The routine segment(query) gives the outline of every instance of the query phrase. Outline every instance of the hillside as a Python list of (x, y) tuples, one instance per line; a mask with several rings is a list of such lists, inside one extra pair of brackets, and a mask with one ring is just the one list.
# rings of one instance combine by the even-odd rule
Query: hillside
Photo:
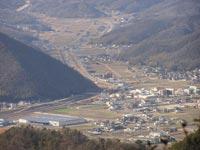
[(1, 0), (0, 10), (1, 9), (15, 9), (20, 6), (23, 5), (25, 0)]
[(88, 1), (74, 0), (56, 0), (58, 1), (52, 0), (35, 0), (30, 2), (33, 4), (31, 5), (30, 10), (34, 12), (46, 14), (46, 15), (54, 17), (67, 18), (94, 18), (104, 16), (105, 14), (97, 9), (95, 6), (89, 3), (86, 2)]
[(16, 37), (18, 40), (23, 41), (26, 43), (32, 44), (32, 42), (37, 41), (38, 41), (38, 38), (34, 31), (43, 31), (41, 32), (48, 31), (52, 31), (52, 29), (47, 25), (38, 20), (36, 17), (25, 11), (22, 11), (22, 9), (18, 9), (23, 7), (25, 3), (25, 0), (1, 0), (0, 9), (0, 32), (6, 33), (12, 37)]
[(67, 66), (64, 65), (60, 62), (41, 52), (19, 42), (1, 33), (0, 36), (0, 90), (0, 101), (14, 101), (16, 102), (22, 100), (40, 100), (42, 101), (62, 98), (67, 97), (73, 94), (80, 94), (86, 92), (97, 91), (98, 89), (92, 82), (87, 79), (83, 77), (77, 72)]
[[(192, 1), (184, 0), (166, 0), (164, 1), (160, 1), (147, 8), (136, 13), (136, 18), (132, 20), (129, 24), (122, 26), (118, 27), (112, 31), (104, 35), (99, 39), (98, 38), (97, 43), (105, 45), (129, 45), (130, 48), (123, 50), (120, 56), (121, 59), (128, 60), (133, 64), (140, 63), (147, 63), (153, 65), (162, 65), (170, 69), (190, 70), (200, 66), (200, 51), (199, 47), (200, 33), (200, 3), (196, 0), (190, 0)], [(139, 5), (143, 6), (142, 0)]]
[(136, 144), (131, 144), (123, 143), (118, 140), (105, 139), (101, 139), (95, 140), (89, 139), (84, 135), (78, 131), (65, 128), (59, 131), (43, 129), (36, 129), (32, 127), (28, 126), (29, 127), (14, 127), (2, 134), (0, 134), (0, 149), (7, 150), (15, 150), (13, 149), (22, 150), (137, 150)]
[[(152, 6), (156, 3), (163, 1), (164, 0), (145, 0), (141, 1), (137, 0), (83, 0), (56, 0), (58, 1), (50, 0), (30, 0), (31, 5), (24, 11), (28, 10), (32, 12), (40, 13), (44, 14), (48, 16), (63, 18), (96, 18), (101, 17), (107, 15), (102, 11), (106, 10), (109, 11), (113, 10), (115, 11), (119, 11), (123, 13), (132, 13), (139, 12), (146, 9), (151, 7)], [(6, 5), (10, 4), (11, 5), (11, 7), (14, 2), (7, 1), (9, 2), (3, 2), (5, 6)], [(20, 3), (19, 2), (14, 6), (22, 6), (24, 1), (20, 1)]]
[[(150, 145), (150, 147), (143, 144), (129, 143), (123, 143), (116, 139), (90, 139), (84, 135), (79, 131), (70, 129), (68, 128), (64, 128), (58, 131), (46, 129), (37, 129), (30, 126), (25, 127), (13, 127), (3, 133), (0, 134), (0, 149), (3, 150), (16, 150), (14, 149), (21, 150), (142, 150), (157, 149), (161, 149), (161, 147), (156, 149), (156, 145)], [(168, 145), (168, 148), (164, 148), (162, 149), (177, 150), (199, 150), (200, 146), (199, 144), (200, 140), (200, 129), (198, 128), (195, 132), (190, 134), (181, 141), (171, 144), (173, 145)], [(167, 142), (163, 142), (163, 144)]]

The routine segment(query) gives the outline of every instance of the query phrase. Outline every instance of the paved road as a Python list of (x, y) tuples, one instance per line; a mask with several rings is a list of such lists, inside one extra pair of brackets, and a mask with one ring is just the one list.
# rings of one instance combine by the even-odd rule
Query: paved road
[(46, 112), (51, 111), (56, 109), (65, 107), (76, 102), (89, 99), (95, 96), (95, 94), (86, 94), (84, 95), (79, 95), (63, 99), (59, 100), (51, 101), (53, 102), (40, 103), (30, 105), (32, 106), (23, 107), (25, 108), (20, 108), (15, 110), (4, 112), (0, 112), (0, 118), (9, 119), (19, 119), (21, 117), (25, 116), (34, 112)]
[(18, 12), (19, 12), (29, 7), (31, 4), (30, 0), (27, 0), (23, 6), (21, 6), (15, 10), (17, 11)]

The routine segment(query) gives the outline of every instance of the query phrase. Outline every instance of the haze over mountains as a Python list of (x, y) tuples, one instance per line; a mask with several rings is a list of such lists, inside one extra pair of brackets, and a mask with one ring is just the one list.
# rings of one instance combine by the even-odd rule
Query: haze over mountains
[[(118, 58), (129, 62), (134, 65), (137, 64), (142, 64), (156, 66), (162, 66), (171, 70), (191, 70), (200, 67), (200, 4), (198, 0), (56, 0), (2, 0), (0, 6), (0, 32), (32, 44), (34, 40), (38, 40), (39, 32), (47, 31), (52, 31), (51, 27), (46, 24), (37, 18), (37, 15), (41, 15), (64, 19), (68, 18), (79, 19), (91, 19), (108, 18), (115, 14), (126, 16), (127, 14), (133, 16), (127, 23), (115, 25), (112, 31), (105, 34), (101, 37), (96, 39), (95, 43), (110, 47), (114, 45), (119, 47), (121, 51)], [(1, 76), (1, 94), (4, 99), (8, 99), (13, 98), (17, 100), (19, 99), (34, 98), (38, 99), (42, 98), (47, 99), (64, 97), (77, 91), (83, 92), (91, 89), (91, 87), (95, 87), (91, 82), (81, 76), (76, 72), (70, 68), (64, 69), (66, 66), (44, 54), (37, 51), (2, 34), (1, 35), (1, 63), (1, 67), (0, 71), (3, 76)], [(45, 65), (41, 66), (38, 62), (46, 60), (53, 64), (55, 70), (52, 70)], [(35, 62), (34, 54), (42, 58)], [(22, 58), (17, 51), (25, 53)], [(72, 82), (74, 86), (69, 88), (68, 85)], [(39, 73), (33, 77), (29, 74), (34, 74), (35, 72)], [(12, 78), (8, 78), (7, 74), (12, 74)], [(38, 83), (34, 82), (40, 78), (41, 82)], [(9, 63), (13, 68), (7, 69)], [(28, 64), (27, 60), (31, 60), (32, 64)], [(59, 71), (62, 75), (58, 74), (53, 74)], [(83, 87), (78, 84), (83, 82)], [(45, 91), (43, 87), (48, 87)], [(19, 47), (13, 46), (18, 44)], [(56, 91), (54, 92), (46, 92), (48, 91)], [(27, 95), (23, 95), (24, 91)], [(24, 83), (19, 85), (18, 83)], [(32, 49), (27, 51), (27, 49)], [(67, 82), (62, 82), (64, 80)]]
[(39, 100), (43, 101), (47, 100), (60, 99), (75, 94), (79, 94), (87, 92), (94, 92), (99, 89), (90, 81), (82, 76), (77, 72), (67, 66), (45, 54), (22, 43), (11, 38), (4, 34), (0, 33), (0, 87), (0, 101), (11, 101), (16, 102), (20, 100)]
[(107, 15), (109, 15), (105, 13), (108, 11), (117, 11), (125, 13), (132, 13), (141, 11), (146, 9), (164, 0), (144, 0), (140, 1), (136, 0), (89, 0), (56, 0), (58, 1), (50, 0), (44, 0), (46, 1), (40, 0), (34, 0), (36, 1), (31, 1), (32, 3), (30, 7), (29, 8), (30, 11), (42, 13), (51, 16), (55, 17), (68, 18), (95, 18), (102, 17)]

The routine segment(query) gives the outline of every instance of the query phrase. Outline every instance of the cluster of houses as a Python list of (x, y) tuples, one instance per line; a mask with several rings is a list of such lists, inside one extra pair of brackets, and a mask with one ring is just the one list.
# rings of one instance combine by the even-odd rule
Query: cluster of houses
[(183, 96), (196, 95), (200, 95), (200, 89), (199, 89), (195, 86), (190, 86), (187, 88), (177, 88), (179, 89), (171, 88), (162, 88), (156, 87), (148, 90), (144, 88), (140, 89), (137, 89), (129, 91), (130, 94), (133, 94), (133, 97), (136, 98), (148, 99), (155, 98), (155, 96), (160, 97), (170, 97)]
[[(136, 139), (133, 139), (135, 142), (135, 140), (139, 140), (146, 143), (149, 141), (153, 144), (157, 144), (161, 143), (161, 139), (164, 138), (168, 140), (170, 142), (175, 142), (176, 140), (176, 138), (172, 136), (171, 136), (166, 132), (161, 130), (160, 132), (150, 132), (149, 135), (145, 136), (142, 135), (137, 137)], [(133, 140), (131, 139), (129, 139), (131, 140)]]
[(156, 76), (160, 78), (160, 79), (177, 80), (183, 80), (192, 81), (194, 83), (200, 83), (200, 69), (195, 69), (192, 71), (187, 71), (183, 72), (185, 71), (180, 72), (176, 71), (169, 71), (164, 69), (160, 67), (153, 67), (145, 66), (141, 66), (141, 68), (146, 75), (151, 77)]
[[(174, 110), (174, 112), (181, 112), (181, 107), (185, 106), (189, 104), (192, 106), (199, 108), (200, 104), (198, 100), (191, 98), (193, 97), (191, 96), (196, 97), (200, 96), (200, 89), (199, 89), (195, 86), (190, 86), (187, 88), (180, 88), (176, 89), (172, 88), (157, 88), (147, 89), (143, 88), (139, 89), (134, 89), (130, 88), (130, 89), (126, 87), (127, 88), (120, 88), (119, 90), (112, 92), (114, 93), (105, 92), (101, 94), (101, 99), (106, 102), (105, 103), (108, 107), (109, 110), (114, 111), (120, 110), (124, 109), (125, 111), (127, 109), (135, 111), (143, 111), (162, 112), (160, 111), (166, 112), (172, 110)], [(175, 105), (173, 109), (162, 109), (157, 106), (161, 106), (159, 105)]]
[(0, 113), (1, 111), (14, 110), (19, 107), (30, 105), (30, 102), (22, 101), (21, 101), (17, 103), (12, 102), (14, 103), (9, 102), (11, 103), (4, 102), (0, 102)]
[[(161, 116), (156, 116), (156, 117), (151, 114), (134, 115), (132, 114), (126, 114), (121, 117), (121, 118), (114, 120), (97, 121), (93, 123), (97, 126), (94, 128), (88, 131), (91, 134), (96, 135), (100, 135), (104, 133), (104, 132), (117, 133), (122, 133), (134, 135), (135, 139), (144, 140), (145, 142), (144, 138), (145, 138), (153, 143), (158, 143), (160, 142), (160, 138), (164, 136), (168, 138), (170, 142), (171, 141), (176, 141), (175, 137), (171, 136), (171, 133), (177, 132), (177, 128), (172, 126), (180, 122), (180, 120), (173, 120), (167, 117)], [(163, 126), (168, 126), (168, 127), (163, 130)], [(140, 137), (143, 136), (143, 138)]]
[(85, 63), (90, 62), (111, 62), (112, 60), (111, 56), (106, 54), (98, 54), (100, 55), (92, 56), (82, 56), (80, 57), (81, 61)]
[[(199, 101), (200, 93), (200, 89), (195, 86), (188, 86), (188, 88), (177, 88), (179, 89), (171, 88), (162, 88), (156, 87), (148, 89), (143, 88), (139, 89), (135, 89), (132, 87), (124, 84), (119, 89), (110, 91), (108, 89), (101, 93), (100, 99), (107, 107), (108, 111), (123, 112), (128, 112), (131, 114), (126, 114), (119, 118), (115, 120), (102, 120), (94, 122), (96, 127), (88, 131), (90, 133), (95, 135), (99, 135), (105, 132), (118, 133), (120, 132), (128, 134), (134, 135), (134, 140), (138, 138), (139, 139), (149, 140), (153, 143), (159, 143), (162, 136), (168, 137), (169, 141), (173, 141), (177, 140), (173, 137), (173, 133), (178, 131), (177, 125), (180, 124), (181, 118), (177, 117), (166, 117), (167, 113), (177, 114), (178, 113), (184, 113), (187, 107), (196, 108), (200, 108), (200, 99)], [(140, 137), (143, 136), (143, 138)]]

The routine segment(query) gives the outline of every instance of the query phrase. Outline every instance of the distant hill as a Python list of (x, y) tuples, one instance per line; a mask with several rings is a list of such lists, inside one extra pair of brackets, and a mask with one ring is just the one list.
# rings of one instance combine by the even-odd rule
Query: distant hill
[(46, 14), (46, 15), (54, 17), (67, 18), (93, 18), (105, 16), (105, 14), (96, 8), (95, 5), (93, 5), (89, 3), (86, 2), (88, 1), (76, 0), (54, 0), (34, 0), (36, 1), (32, 1), (32, 4), (30, 10), (34, 12)]
[(39, 51), (11, 38), (4, 34), (0, 33), (0, 101), (11, 101), (16, 102), (22, 100), (39, 100), (43, 101), (47, 100), (60, 99), (69, 96), (73, 94), (81, 94), (87, 92), (94, 92), (99, 90), (91, 81), (87, 79), (82, 76), (77, 72), (71, 68), (54, 59), (47, 55)]
[(27, 43), (31, 43), (31, 41), (36, 41), (37, 39), (37, 34), (33, 33), (33, 30), (42, 31), (52, 31), (52, 29), (47, 25), (43, 23), (34, 16), (29, 13), (28, 13), (25, 11), (17, 11), (20, 7), (24, 6), (25, 2), (25, 0), (1, 0), (0, 5), (0, 32), (6, 33), (7, 34), (13, 37), (17, 37), (20, 41), (23, 41)]
[[(170, 69), (177, 70), (190, 70), (200, 66), (200, 49), (199, 45), (200, 37), (200, 4), (198, 0), (190, 0), (192, 1), (184, 0), (164, 0), (156, 3), (152, 3), (151, 7), (147, 7), (147, 8), (136, 13), (136, 18), (131, 21), (128, 25), (121, 26), (106, 34), (96, 41), (97, 43), (105, 45), (129, 45), (130, 48), (122, 51), (120, 58), (128, 61), (134, 64), (140, 63), (144, 63), (152, 65), (162, 65)], [(143, 1), (138, 1), (137, 4), (139, 8), (143, 6)]]
[(1, 0), (0, 10), (1, 9), (15, 9), (20, 6), (22, 6), (25, 2), (25, 0)]
[(165, 0), (87, 0), (87, 1), (96, 5), (96, 6), (106, 8), (112, 10), (118, 11), (124, 13), (134, 13), (142, 11), (148, 8), (149, 8), (155, 4), (157, 4)]

